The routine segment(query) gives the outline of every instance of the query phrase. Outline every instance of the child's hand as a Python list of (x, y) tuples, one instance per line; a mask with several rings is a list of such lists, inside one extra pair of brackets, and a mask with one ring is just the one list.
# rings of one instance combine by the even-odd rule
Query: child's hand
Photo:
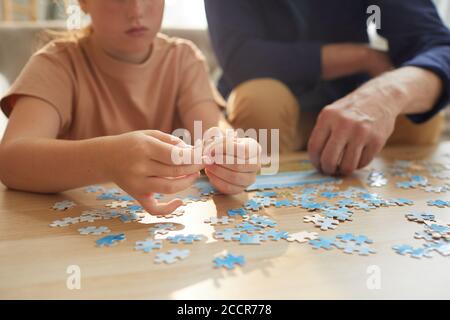
[(121, 188), (140, 203), (147, 212), (156, 215), (164, 215), (170, 213), (183, 204), (181, 199), (175, 199), (168, 203), (159, 203), (153, 197), (153, 193), (174, 194), (191, 186), (199, 176), (199, 171), (205, 167), (201, 164), (175, 165), (171, 159), (174, 152), (182, 153), (184, 148), (178, 146), (185, 146), (190, 149), (181, 139), (158, 131), (149, 130), (147, 131), (138, 131), (111, 137), (105, 145), (105, 159), (106, 175)]
[(259, 144), (256, 140), (249, 138), (239, 138), (223, 137), (206, 146), (203, 154), (209, 158), (209, 164), (206, 165), (205, 171), (212, 185), (219, 191), (225, 194), (237, 194), (245, 190), (245, 188), (254, 183), (258, 172), (261, 166), (260, 161), (261, 148)]

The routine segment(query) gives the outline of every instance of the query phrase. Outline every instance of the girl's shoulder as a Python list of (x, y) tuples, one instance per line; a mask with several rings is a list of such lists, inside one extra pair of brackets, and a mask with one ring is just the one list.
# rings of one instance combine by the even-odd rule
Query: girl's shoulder
[(158, 48), (166, 54), (166, 55), (172, 53), (178, 56), (182, 56), (184, 59), (191, 60), (199, 60), (204, 61), (205, 57), (202, 52), (193, 41), (186, 39), (178, 37), (170, 36), (166, 34), (162, 33), (158, 33), (156, 37), (155, 42)]
[(34, 56), (38, 56), (47, 58), (52, 60), (64, 62), (68, 62), (68, 60), (72, 60), (82, 54), (84, 38), (63, 38), (53, 39), (43, 46), (32, 55)]

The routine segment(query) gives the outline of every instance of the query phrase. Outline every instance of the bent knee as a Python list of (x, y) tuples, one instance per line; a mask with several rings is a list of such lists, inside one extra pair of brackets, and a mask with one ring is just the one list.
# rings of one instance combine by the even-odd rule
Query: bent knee
[(293, 119), (298, 119), (299, 108), (297, 99), (285, 84), (275, 79), (265, 78), (246, 81), (234, 89), (231, 94), (227, 105), (227, 109), (230, 122), (239, 124), (246, 123), (250, 124), (254, 127), (274, 128), (280, 126), (280, 121), (283, 122), (288, 118)]

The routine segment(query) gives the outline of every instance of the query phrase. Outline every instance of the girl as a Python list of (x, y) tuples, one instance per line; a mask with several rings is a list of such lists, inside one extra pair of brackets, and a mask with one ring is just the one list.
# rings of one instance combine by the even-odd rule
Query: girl
[[(210, 84), (203, 56), (191, 43), (159, 34), (164, 10), (164, 0), (80, 0), (79, 4), (84, 12), (90, 15), (92, 22), (88, 29), (71, 38), (55, 40), (33, 55), (21, 74), (5, 97), (0, 102), (1, 108), (10, 120), (0, 147), (0, 179), (8, 188), (43, 193), (58, 192), (87, 185), (112, 181), (133, 197), (151, 214), (168, 214), (182, 204), (181, 200), (174, 200), (166, 204), (158, 203), (152, 196), (153, 192), (176, 193), (192, 185), (204, 167), (211, 183), (220, 191), (229, 194), (238, 193), (254, 181), (260, 163), (243, 165), (193, 164), (174, 165), (171, 155), (185, 151), (180, 140), (167, 133), (182, 125), (192, 132), (195, 119), (202, 121), (203, 128), (228, 127), (217, 104), (219, 97)], [(251, 139), (235, 139), (230, 142), (234, 147), (255, 145), (256, 141)]]

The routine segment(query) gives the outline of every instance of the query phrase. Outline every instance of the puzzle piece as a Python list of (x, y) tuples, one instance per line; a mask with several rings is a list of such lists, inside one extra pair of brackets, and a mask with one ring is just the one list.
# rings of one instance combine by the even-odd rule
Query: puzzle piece
[(303, 220), (305, 223), (309, 223), (311, 222), (318, 225), (319, 221), (323, 220), (324, 217), (322, 215), (318, 214), (314, 214), (313, 216), (305, 216), (304, 215)]
[(167, 241), (168, 240), (172, 243), (177, 244), (181, 243), (188, 244), (193, 244), (194, 241), (200, 241), (204, 238), (203, 237), (202, 235), (194, 234), (189, 234), (185, 235), (179, 234), (178, 235), (167, 237)]
[(162, 234), (162, 235), (166, 234), (171, 231), (176, 230), (176, 226), (171, 223), (167, 223), (163, 224), (157, 224), (149, 228), (148, 230), (151, 235)]
[(401, 255), (405, 255), (412, 252), (415, 249), (412, 246), (408, 245), (396, 245), (392, 247), (395, 252)]
[(267, 191), (265, 192), (258, 192), (254, 195), (257, 197), (263, 197), (261, 198), (270, 197), (275, 197), (279, 194), (277, 192), (273, 191)]
[(185, 259), (189, 256), (190, 252), (191, 251), (186, 249), (184, 250), (174, 249), (164, 253), (158, 253), (153, 261), (158, 264), (162, 263), (171, 264), (172, 264), (180, 260), (184, 260)]
[(288, 232), (282, 231), (278, 231), (271, 229), (273, 230), (266, 231), (261, 234), (262, 240), (266, 241), (267, 240), (278, 241), (282, 239), (287, 239), (289, 235)]
[(216, 217), (211, 217), (205, 220), (204, 222), (212, 225), (226, 225), (234, 221), (235, 220), (226, 216), (224, 216), (220, 218)]
[(263, 240), (260, 234), (253, 234), (251, 235), (243, 233), (239, 235), (239, 241), (241, 245), (257, 245), (261, 244), (261, 240)]
[(450, 201), (438, 200), (430, 200), (426, 203), (430, 206), (435, 206), (440, 208), (449, 207), (450, 207)]
[(99, 247), (108, 246), (108, 247), (116, 245), (117, 243), (125, 240), (125, 234), (121, 233), (122, 234), (116, 234), (108, 235), (97, 240), (96, 241), (96, 245)]
[(247, 211), (243, 208), (238, 208), (236, 209), (231, 209), (227, 211), (227, 214), (231, 217), (233, 217), (239, 215), (243, 217), (249, 216), (248, 215)]
[(286, 239), (287, 241), (292, 242), (297, 241), (295, 242), (303, 243), (307, 242), (310, 240), (314, 240), (318, 238), (318, 233), (314, 232), (300, 231), (302, 232), (293, 233), (289, 234), (287, 238)]
[(355, 235), (351, 233), (347, 233), (345, 234), (341, 234), (336, 236), (336, 238), (340, 239), (343, 242), (353, 242), (357, 245), (370, 244), (374, 242), (367, 237), (368, 236), (362, 235)]
[(214, 237), (217, 239), (222, 239), (225, 241), (239, 240), (241, 233), (242, 232), (238, 229), (233, 228), (229, 228), (221, 231), (217, 231), (214, 233)]
[(420, 223), (422, 223), (426, 221), (435, 221), (435, 216), (432, 214), (427, 213), (423, 212), (419, 213), (415, 212), (412, 212), (405, 215), (408, 220), (413, 221)]
[(66, 227), (80, 222), (79, 217), (67, 217), (60, 220), (56, 220), (52, 222), (49, 226), (52, 227)]
[(118, 200), (118, 196), (115, 195), (110, 193), (104, 193), (102, 194), (98, 196), (97, 195), (97, 200)]
[(109, 207), (113, 209), (122, 208), (126, 208), (132, 204), (132, 202), (128, 201), (114, 201), (114, 202), (106, 204), (105, 206)]
[(401, 198), (398, 198), (390, 200), (397, 205), (399, 206), (408, 205), (413, 205), (414, 203), (415, 202), (409, 199)]
[(320, 220), (316, 226), (319, 227), (322, 231), (326, 231), (330, 229), (336, 229), (337, 225), (339, 225), (339, 221), (337, 220), (332, 219), (328, 218), (322, 218), (324, 219)]
[(275, 207), (279, 208), (280, 207), (291, 207), (292, 205), (291, 201), (287, 199), (283, 199), (283, 200), (276, 201), (275, 203)]
[(214, 264), (214, 267), (217, 268), (224, 267), (229, 270), (234, 269), (236, 265), (240, 265), (241, 267), (245, 265), (245, 260), (244, 256), (240, 255), (241, 256), (237, 256), (230, 254), (225, 255), (227, 256), (217, 257), (213, 260)]
[(344, 207), (339, 208), (333, 207), (331, 208), (324, 209), (324, 213), (327, 218), (331, 218), (332, 219), (334, 218), (340, 221), (345, 221), (352, 220), (351, 216), (354, 214), (346, 208)]
[(156, 240), (148, 239), (144, 241), (137, 241), (136, 243), (135, 250), (144, 251), (142, 252), (148, 253), (152, 251), (154, 250), (152, 249), (161, 249), (162, 247), (162, 241), (160, 240)]
[(243, 232), (252, 233), (258, 231), (259, 231), (264, 228), (258, 225), (255, 225), (247, 221), (245, 221), (235, 227), (237, 227), (239, 231)]
[(309, 243), (315, 249), (324, 249), (329, 250), (333, 248), (333, 246), (337, 247), (336, 243), (335, 238), (331, 238), (319, 237), (318, 239), (310, 240)]
[(268, 227), (274, 227), (278, 224), (277, 223), (266, 216), (260, 216), (255, 214), (251, 216), (248, 219), (249, 222), (257, 226), (265, 228)]
[(100, 235), (104, 233), (109, 233), (110, 231), (110, 229), (109, 228), (104, 226), (98, 227), (93, 226), (90, 226), (86, 227), (78, 229), (79, 233), (82, 235)]
[(244, 205), (245, 209), (253, 211), (257, 211), (261, 210), (264, 206), (259, 202), (255, 199), (249, 199)]
[(85, 192), (88, 193), (95, 193), (100, 191), (104, 191), (104, 188), (102, 186), (96, 185), (92, 185), (94, 186), (90, 186), (86, 188), (85, 187)]
[(75, 202), (67, 200), (63, 200), (65, 201), (57, 202), (55, 203), (52, 208), (55, 210), (60, 211), (64, 211), (70, 209), (75, 206), (76, 206)]

